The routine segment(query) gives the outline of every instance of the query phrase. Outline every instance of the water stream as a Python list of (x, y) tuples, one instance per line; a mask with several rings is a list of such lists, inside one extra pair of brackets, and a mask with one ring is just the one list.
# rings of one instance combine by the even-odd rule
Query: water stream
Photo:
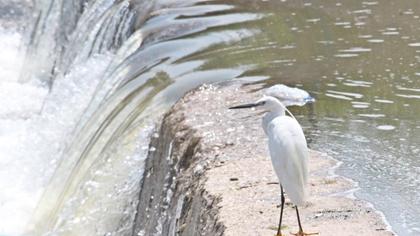
[(304, 126), (312, 148), (329, 153), (343, 162), (339, 173), (356, 180), (361, 188), (356, 195), (373, 203), (375, 207), (383, 212), (398, 235), (419, 235), (420, 196), (418, 190), (420, 186), (420, 124), (417, 118), (420, 107), (419, 56), (420, 4), (414, 0), (388, 3), (377, 1), (253, 1), (237, 0), (228, 2), (199, 0), (179, 1), (115, 1), (111, 0), (49, 1), (0, 1), (1, 22), (0, 33), (0, 85), (2, 105), (0, 111), (0, 235), (130, 235), (145, 155), (155, 122), (185, 92), (201, 84), (235, 79), (248, 82), (263, 81), (268, 84), (281, 83), (302, 87), (316, 97), (317, 102), (311, 107), (293, 109)]
[[(11, 28), (5, 29), (3, 42), (15, 57), (14, 62), (2, 76), (2, 88), (5, 94), (1, 114), (1, 151), (0, 188), (8, 190), (0, 195), (0, 210), (1, 214), (0, 233), (10, 235), (22, 234), (41, 235), (130, 235), (132, 229), (143, 166), (153, 126), (163, 112), (187, 91), (205, 82), (214, 82), (238, 77), (248, 68), (242, 67), (220, 68), (216, 70), (204, 70), (200, 68), (207, 60), (180, 60), (219, 44), (231, 44), (257, 33), (257, 29), (230, 29), (222, 27), (259, 19), (262, 15), (237, 11), (233, 5), (220, 4), (203, 1), (126, 1), (98, 0), (77, 2), (59, 1), (37, 1), (29, 9), (37, 14), (22, 14), (21, 18), (35, 21), (35, 25), (24, 30), (34, 32), (30, 34)], [(11, 6), (5, 6), (4, 11), (12, 11)], [(1, 59), (7, 61), (10, 56), (5, 54)]]

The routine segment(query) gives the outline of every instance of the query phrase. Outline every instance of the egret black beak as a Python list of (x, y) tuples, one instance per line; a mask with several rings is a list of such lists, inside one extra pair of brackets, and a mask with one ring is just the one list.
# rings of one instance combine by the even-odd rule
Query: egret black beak
[(264, 105), (264, 103), (249, 103), (251, 104), (246, 104), (230, 107), (228, 108), (231, 109), (240, 109), (249, 108), (256, 107), (262, 105)]

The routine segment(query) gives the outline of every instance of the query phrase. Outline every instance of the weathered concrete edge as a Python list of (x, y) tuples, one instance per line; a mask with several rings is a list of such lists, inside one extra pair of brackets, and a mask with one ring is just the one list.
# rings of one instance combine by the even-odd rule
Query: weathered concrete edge
[[(147, 161), (136, 221), (136, 226), (133, 231), (134, 235), (223, 235), (226, 227), (219, 219), (219, 204), (223, 196), (210, 194), (206, 188), (206, 170), (211, 168), (215, 160), (207, 158), (210, 155), (202, 155), (203, 149), (209, 149), (209, 147), (203, 147), (202, 137), (193, 126), (189, 125), (185, 121), (187, 117), (191, 118), (183, 106), (199, 90), (195, 90), (185, 95), (179, 102), (178, 101), (164, 117), (158, 136), (152, 139), (150, 152)], [(387, 232), (391, 230), (382, 214), (366, 201), (364, 206), (375, 210), (388, 228)], [(335, 171), (339, 164), (329, 169), (329, 177), (336, 176)], [(353, 185), (351, 189), (358, 188)], [(328, 157), (338, 163), (335, 159)]]
[[(209, 194), (205, 189), (205, 182), (204, 167), (210, 162), (200, 159), (201, 139), (194, 128), (186, 126), (184, 122), (185, 118), (183, 111), (178, 105), (183, 103), (179, 101), (165, 114), (156, 136), (152, 137), (141, 186), (138, 208), (132, 235), (222, 235), (225, 227), (218, 219), (218, 203), (221, 199)], [(186, 94), (182, 100), (194, 91)]]

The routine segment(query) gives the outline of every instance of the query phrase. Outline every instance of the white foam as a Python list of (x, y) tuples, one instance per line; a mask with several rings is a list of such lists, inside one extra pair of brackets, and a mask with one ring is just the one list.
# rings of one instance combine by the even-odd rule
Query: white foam
[(15, 32), (11, 32), (0, 28), (0, 46), (1, 50), (0, 57), (0, 82), (15, 81), (17, 80), (19, 75), (20, 69), (22, 65), (23, 59), (22, 61), (24, 51), (22, 45), (22, 37), (19, 33)]
[(331, 93), (345, 96), (349, 97), (353, 97), (357, 99), (363, 98), (363, 95), (358, 93), (345, 92), (332, 90), (327, 90), (328, 93)]
[(342, 54), (335, 54), (334, 57), (343, 58), (348, 58), (355, 57), (359, 56), (359, 54), (351, 53), (344, 53)]
[(269, 96), (272, 96), (277, 98), (281, 100), (285, 106), (294, 106), (292, 105), (302, 106), (309, 102), (314, 102), (315, 100), (307, 91), (297, 88), (289, 87), (285, 85), (281, 84), (278, 84), (266, 89), (264, 93)]
[(384, 99), (375, 99), (375, 102), (381, 103), (392, 104), (395, 102), (390, 100)]
[(351, 98), (346, 96), (334, 94), (328, 93), (324, 94), (329, 97), (335, 98), (337, 99), (346, 100), (350, 101), (354, 99)]
[(381, 118), (386, 116), (383, 114), (358, 114), (358, 116), (370, 118)]
[(369, 48), (357, 47), (353, 47), (348, 49), (339, 50), (340, 52), (349, 53), (358, 53), (365, 52), (369, 52), (372, 50)]
[(68, 76), (56, 79), (52, 90), (38, 82), (37, 78), (33, 78), (27, 83), (19, 83), (18, 79), (24, 57), (22, 38), (19, 34), (0, 30), (0, 47), (3, 51), (0, 55), (0, 187), (0, 235), (21, 235), (23, 231), (49, 178), (52, 174), (67, 139), (78, 119), (90, 100), (103, 71), (109, 61), (109, 57), (94, 58), (73, 70)]
[(397, 127), (390, 125), (380, 125), (376, 127), (377, 129), (382, 130), (388, 131), (391, 130), (393, 130)]
[(392, 36), (395, 35), (399, 35), (399, 32), (397, 31), (386, 31), (381, 33), (383, 34), (381, 35), (388, 35)]
[(367, 41), (371, 43), (382, 43), (385, 41), (382, 39), (368, 39)]
[(414, 43), (409, 43), (408, 46), (413, 47), (420, 47), (420, 43), (418, 42)]

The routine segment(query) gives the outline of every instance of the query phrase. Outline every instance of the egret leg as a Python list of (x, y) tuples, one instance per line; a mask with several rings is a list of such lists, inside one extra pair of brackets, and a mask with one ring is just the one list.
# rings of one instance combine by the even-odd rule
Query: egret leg
[(284, 193), (282, 185), (280, 185), (281, 191), (281, 205), (280, 216), (279, 223), (278, 227), (277, 236), (282, 236), (281, 232), (281, 228), (282, 220), (283, 212), (285, 201)]
[(300, 217), (297, 205), (295, 209), (296, 209), (296, 211), (297, 217), (299, 229), (299, 232), (303, 232), (302, 225), (301, 224)]
[(298, 208), (296, 205), (296, 211), (298, 223), (299, 228), (299, 232), (293, 235), (298, 236), (302, 236), (313, 235), (317, 235), (320, 233), (304, 233), (303, 231), (301, 222)]

